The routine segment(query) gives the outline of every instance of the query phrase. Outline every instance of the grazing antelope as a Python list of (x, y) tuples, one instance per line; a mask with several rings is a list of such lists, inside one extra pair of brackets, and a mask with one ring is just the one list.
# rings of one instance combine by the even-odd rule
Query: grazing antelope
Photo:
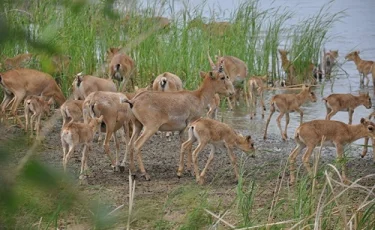
[(201, 18), (198, 17), (190, 21), (189, 22), (187, 27), (188, 29), (195, 28), (199, 28), (206, 32), (210, 35), (214, 36), (218, 36), (220, 37), (224, 35), (231, 28), (232, 24), (228, 22), (219, 22), (213, 21), (206, 24)]
[(349, 115), (349, 123), (347, 124), (352, 124), (352, 119), (354, 111), (358, 106), (363, 105), (368, 109), (370, 109), (372, 105), (371, 100), (369, 93), (361, 93), (357, 96), (350, 94), (332, 94), (325, 98), (323, 98), (327, 111), (326, 120), (330, 120), (338, 111), (348, 111)]
[(263, 75), (265, 76), (255, 76), (251, 77), (248, 81), (248, 92), (251, 105), (250, 119), (254, 118), (256, 114), (257, 94), (260, 96), (260, 102), (262, 110), (262, 118), (264, 118), (264, 111), (266, 111), (266, 108), (264, 103), (263, 94), (264, 89), (267, 87), (267, 83), (268, 75)]
[(70, 100), (66, 100), (64, 104), (60, 107), (60, 109), (63, 119), (63, 126), (68, 122), (78, 122), (83, 117), (82, 110), (83, 104), (83, 100), (74, 100), (68, 99)]
[[(303, 85), (302, 90), (299, 94), (280, 94), (273, 96), (270, 102), (271, 106), (270, 110), (270, 114), (267, 120), (266, 126), (264, 134), (264, 139), (268, 138), (267, 137), (267, 131), (269, 123), (273, 114), (276, 110), (280, 112), (279, 116), (277, 118), (277, 124), (281, 134), (284, 141), (287, 139), (287, 127), (289, 123), (289, 113), (296, 111), (300, 113), (300, 124), (302, 124), (303, 118), (303, 111), (299, 108), (302, 104), (309, 100), (315, 103), (317, 99), (315, 93), (311, 91), (311, 87), (307, 86), (308, 85)], [(286, 119), (285, 130), (286, 131), (282, 132), (281, 124), (281, 120), (285, 113)]]
[[(235, 154), (233, 152), (234, 147), (237, 147), (246, 152), (254, 150), (254, 143), (250, 136), (244, 136), (236, 132), (233, 128), (226, 124), (218, 121), (207, 118), (200, 118), (189, 125), (188, 131), (189, 139), (181, 145), (181, 149), (179, 166), (177, 176), (181, 177), (184, 165), (184, 154), (187, 149), (188, 151), (188, 158), (192, 158), (196, 180), (200, 184), (204, 184), (205, 175), (208, 168), (213, 159), (217, 143), (223, 142), (226, 148), (234, 170), (237, 181), (238, 181), (239, 177)], [(199, 172), (198, 163), (198, 155), (204, 148), (207, 144), (211, 144), (211, 151), (207, 162), (201, 173)], [(191, 153), (193, 143), (198, 141), (198, 147)], [(188, 165), (188, 170), (190, 170), (191, 165)]]
[(346, 55), (345, 59), (346, 59), (349, 61), (354, 61), (355, 64), (360, 75), (360, 85), (363, 85), (364, 83), (364, 78), (366, 78), (366, 86), (368, 86), (369, 82), (368, 74), (372, 73), (372, 76), (374, 88), (375, 88), (375, 73), (374, 62), (372, 61), (362, 60), (359, 56), (360, 51), (354, 51)]
[(164, 73), (159, 75), (158, 75), (153, 82), (152, 87), (153, 90), (156, 91), (164, 91), (162, 92), (171, 91), (178, 91), (183, 89), (181, 80), (177, 75), (167, 72)]
[[(133, 147), (138, 159), (138, 164), (142, 174), (148, 181), (150, 178), (144, 167), (141, 153), (141, 149), (147, 140), (158, 131), (179, 131), (180, 135), (180, 140), (185, 129), (189, 123), (201, 117), (210, 102), (216, 93), (229, 95), (234, 93), (233, 86), (228, 76), (224, 74), (222, 66), (218, 69), (207, 73), (200, 72), (201, 77), (204, 79), (199, 89), (192, 91), (161, 92), (149, 91), (145, 91), (138, 94), (131, 100), (125, 100), (124, 102), (129, 103), (131, 109), (136, 119), (133, 127), (133, 133), (129, 144), (132, 148), (129, 148), (130, 152), (130, 170), (133, 175), (135, 172), (135, 167), (133, 158)], [(139, 135), (143, 127), (143, 134)]]
[(106, 79), (93, 76), (89, 75), (83, 75), (82, 73), (78, 73), (75, 78), (72, 84), (73, 92), (73, 96), (75, 100), (84, 100), (90, 93), (98, 91), (102, 91), (115, 92), (117, 91), (115, 83), (110, 79)]
[(82, 154), (80, 177), (78, 178), (82, 179), (86, 176), (82, 174), (88, 169), (87, 162), (87, 157), (88, 151), (93, 140), (94, 135), (99, 124), (102, 122), (103, 116), (91, 119), (88, 124), (76, 122), (70, 122), (63, 126), (61, 133), (61, 141), (63, 149), (63, 164), (64, 172), (66, 172), (67, 164), (69, 160), (72, 153), (74, 152), (75, 148), (78, 144), (83, 144), (84, 146)]
[[(217, 60), (216, 65), (210, 57), (209, 52), (207, 53), (210, 65), (212, 69), (213, 70), (217, 70), (222, 64), (225, 73), (230, 79), (233, 85), (235, 86), (234, 103), (236, 103), (236, 100), (240, 98), (239, 97), (240, 93), (243, 88), (242, 83), (244, 83), (248, 73), (248, 70), (246, 64), (241, 60), (235, 57), (231, 56), (215, 56), (216, 60)], [(229, 97), (228, 99), (228, 105), (231, 111), (233, 109), (232, 103)]]
[(326, 77), (330, 77), (332, 72), (333, 67), (336, 65), (336, 60), (338, 57), (338, 50), (331, 50), (328, 52), (324, 53), (324, 72)]
[(29, 53), (25, 53), (23, 54), (19, 54), (12, 58), (7, 58), (4, 60), (5, 68), (9, 70), (10, 69), (15, 68), (19, 68), (24, 64), (27, 62), (29, 62), (33, 56), (33, 54)]
[[(290, 154), (289, 158), (290, 168), (290, 183), (294, 185), (295, 179), (295, 171), (296, 169), (295, 164), (296, 158), (306, 146), (307, 148), (302, 158), (303, 164), (311, 176), (312, 172), (309, 162), (309, 159), (315, 147), (321, 144), (323, 136), (325, 140), (324, 144), (333, 143), (336, 148), (337, 156), (339, 163), (343, 156), (345, 146), (359, 139), (366, 137), (375, 137), (375, 124), (372, 122), (362, 118), (360, 124), (354, 125), (349, 125), (339, 121), (323, 120), (315, 120), (304, 123), (297, 128), (294, 135), (297, 146)], [(346, 181), (346, 168), (344, 164), (342, 167), (342, 176)]]
[(209, 111), (207, 113), (207, 117), (213, 119), (217, 119), (218, 108), (220, 107), (220, 98), (219, 94), (215, 94), (208, 106)]
[(133, 80), (136, 71), (135, 64), (134, 60), (129, 56), (123, 53), (122, 53), (120, 48), (109, 48), (107, 51), (107, 55), (108, 55), (107, 59), (109, 64), (109, 73), (110, 79), (114, 78), (122, 84), (119, 89), (120, 92), (124, 92), (126, 88), (126, 85), (129, 79), (131, 80), (132, 88), (134, 91), (134, 78)]
[[(103, 116), (103, 121), (100, 125), (99, 131), (105, 132), (105, 139), (103, 144), (105, 153), (109, 158), (112, 164), (112, 166), (116, 171), (119, 166), (119, 141), (117, 137), (116, 133), (119, 129), (123, 128), (125, 135), (125, 140), (128, 150), (129, 138), (129, 127), (134, 121), (134, 117), (130, 109), (128, 104), (121, 103), (121, 100), (128, 99), (123, 93), (115, 92), (117, 93), (111, 92), (98, 91), (90, 94), (85, 100), (83, 106), (83, 111), (85, 122), (87, 124), (90, 118)], [(112, 136), (114, 137), (115, 141), (116, 149), (116, 153), (115, 160), (113, 160), (110, 150), (109, 146), (109, 142)], [(125, 158), (124, 156), (123, 165), (125, 164)], [(124, 168), (120, 168), (121, 170)]]
[(43, 96), (39, 96), (31, 95), (33, 96), (28, 96), (24, 101), (24, 111), (26, 123), (25, 131), (27, 132), (30, 123), (31, 136), (32, 135), (34, 122), (35, 121), (36, 138), (40, 136), (41, 120), (42, 115), (47, 114), (49, 113), (50, 109), (50, 105), (53, 103), (52, 98), (49, 101), (45, 101), (45, 100)]
[(45, 73), (32, 69), (21, 68), (8, 71), (0, 74), (0, 84), (4, 90), (4, 98), (1, 104), (1, 115), (5, 114), (6, 107), (9, 105), (11, 100), (14, 99), (11, 109), (11, 114), (13, 115), (20, 126), (23, 127), (23, 125), (17, 114), (17, 109), (22, 100), (27, 96), (32, 95), (39, 95), (43, 96), (47, 98), (53, 98), (61, 106), (65, 101), (65, 97), (53, 78), (49, 74)]

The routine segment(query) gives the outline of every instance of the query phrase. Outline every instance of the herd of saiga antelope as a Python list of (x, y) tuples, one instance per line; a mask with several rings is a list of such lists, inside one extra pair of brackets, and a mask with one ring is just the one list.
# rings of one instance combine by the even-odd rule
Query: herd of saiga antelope
[[(108, 53), (109, 80), (88, 75), (77, 74), (73, 82), (73, 99), (66, 100), (60, 88), (50, 75), (33, 69), (15, 68), (0, 74), (0, 83), (4, 92), (4, 98), (1, 104), (1, 118), (6, 121), (6, 110), (9, 106), (16, 122), (27, 131), (30, 125), (32, 134), (35, 119), (36, 136), (39, 135), (41, 117), (44, 113), (48, 113), (53, 102), (59, 103), (63, 121), (61, 139), (63, 150), (63, 166), (65, 171), (70, 156), (78, 144), (83, 144), (80, 178), (86, 178), (88, 151), (97, 129), (105, 133), (104, 148), (115, 170), (124, 170), (126, 156), (129, 155), (129, 165), (131, 173), (135, 175), (134, 153), (136, 154), (141, 173), (147, 180), (151, 179), (143, 166), (141, 149), (147, 140), (158, 131), (179, 131), (180, 139), (187, 128), (189, 139), (182, 144), (177, 175), (181, 176), (184, 170), (184, 154), (187, 150), (187, 168), (190, 172), (192, 161), (197, 182), (204, 183), (205, 173), (214, 156), (216, 142), (223, 142), (228, 152), (237, 180), (239, 176), (233, 147), (238, 147), (246, 152), (254, 150), (254, 143), (250, 136), (243, 136), (226, 124), (213, 119), (220, 101), (218, 94), (229, 96), (227, 104), (236, 103), (241, 90), (233, 86), (239, 81), (245, 81), (248, 71), (244, 62), (233, 56), (216, 56), (216, 63), (208, 56), (212, 71), (199, 73), (203, 81), (198, 89), (193, 91), (183, 90), (181, 78), (171, 73), (166, 72), (158, 76), (149, 87), (138, 89), (132, 93), (122, 93), (129, 79), (134, 78), (135, 64), (132, 58), (121, 52), (120, 48), (109, 48)], [(354, 109), (361, 105), (371, 109), (371, 99), (368, 93), (356, 96), (349, 94), (333, 94), (323, 99), (327, 109), (326, 120), (315, 120), (302, 123), (303, 112), (299, 107), (308, 100), (316, 102), (317, 98), (309, 85), (303, 85), (300, 94), (278, 94), (273, 96), (270, 103), (271, 107), (264, 134), (264, 140), (267, 136), (267, 130), (271, 117), (276, 110), (281, 112), (276, 121), (283, 140), (287, 140), (287, 128), (289, 121), (289, 113), (295, 111), (300, 112), (300, 126), (296, 129), (294, 138), (298, 146), (289, 155), (291, 185), (295, 182), (295, 161), (298, 154), (307, 146), (302, 162), (311, 174), (309, 159), (314, 148), (321, 143), (323, 137), (335, 145), (338, 159), (343, 157), (344, 146), (364, 137), (366, 146), (369, 138), (375, 138), (375, 123), (363, 118), (359, 124), (351, 126)], [(267, 76), (251, 77), (246, 84), (248, 91), (245, 95), (250, 97), (250, 102), (253, 106), (250, 117), (255, 116), (256, 95), (260, 95), (263, 114), (265, 109), (262, 91), (268, 87)], [(346, 55), (346, 59), (354, 61), (360, 74), (367, 78), (367, 87), (369, 80), (367, 76), (370, 72), (375, 80), (375, 71), (374, 62), (361, 60), (357, 50)], [(331, 51), (324, 54), (323, 73), (329, 76), (338, 56), (338, 51)], [(287, 51), (279, 49), (283, 68), (287, 75), (287, 80), (294, 81), (294, 66), (287, 58)], [(211, 150), (207, 163), (200, 173), (197, 160), (199, 153), (207, 144), (211, 144)], [(120, 165), (118, 158), (119, 150), (119, 142), (116, 132), (122, 128), (127, 150)], [(349, 124), (329, 120), (339, 111), (349, 111)], [(26, 125), (24, 126), (17, 114), (17, 108), (23, 99), (24, 103)], [(110, 152), (109, 141), (114, 136), (116, 147), (116, 156), (114, 160)], [(12, 59), (8, 58), (8, 63), (22, 63), (22, 54)], [(285, 129), (283, 133), (280, 122), (285, 113), (286, 119)], [(121, 92), (117, 92), (117, 88), (112, 78), (121, 82)], [(192, 152), (192, 144), (198, 140), (198, 147)], [(208, 118), (201, 117), (209, 107)], [(342, 175), (345, 180), (345, 166), (342, 167)], [(367, 147), (364, 147), (362, 157), (367, 153)], [(309, 67), (308, 72), (312, 73), (314, 69)], [(84, 122), (79, 121), (83, 118)]]

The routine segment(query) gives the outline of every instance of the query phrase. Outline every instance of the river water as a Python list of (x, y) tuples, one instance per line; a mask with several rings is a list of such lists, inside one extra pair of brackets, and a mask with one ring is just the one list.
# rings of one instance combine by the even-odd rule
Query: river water
[[(304, 121), (308, 121), (316, 119), (324, 119), (326, 114), (325, 106), (321, 99), (333, 93), (351, 93), (356, 94), (368, 91), (375, 102), (373, 87), (368, 87), (360, 88), (359, 79), (359, 75), (356, 69), (354, 62), (345, 62), (345, 55), (354, 50), (361, 50), (360, 57), (366, 60), (375, 60), (375, 19), (373, 11), (375, 10), (375, 0), (369, 0), (353, 1), (351, 0), (337, 0), (331, 3), (330, 12), (335, 13), (341, 11), (345, 11), (345, 16), (339, 21), (334, 24), (328, 35), (330, 38), (325, 45), (325, 49), (339, 50), (339, 57), (338, 61), (349, 76), (348, 76), (340, 69), (333, 84), (329, 81), (325, 81), (323, 85), (319, 86), (315, 91), (319, 100), (315, 103), (310, 102), (303, 105), (304, 117)], [(259, 3), (260, 8), (265, 10), (273, 7), (275, 8), (282, 7), (289, 11), (294, 12), (294, 16), (287, 22), (286, 26), (292, 26), (296, 24), (300, 21), (310, 16), (316, 15), (323, 5), (330, 2), (327, 0), (279, 0), (275, 1), (269, 0), (261, 0)], [(232, 111), (228, 111), (222, 110), (220, 114), (226, 122), (231, 123), (235, 128), (258, 133), (263, 132), (266, 120), (269, 113), (269, 99), (276, 93), (284, 93), (285, 91), (265, 92), (265, 100), (267, 108), (265, 119), (262, 119), (260, 115), (260, 108), (258, 108), (257, 117), (253, 120), (249, 120), (248, 110), (243, 106)], [(239, 5), (239, 1), (226, 1), (208, 0), (205, 7), (204, 14), (208, 17), (213, 8), (220, 9), (220, 13), (214, 17), (223, 19), (228, 18), (230, 13)], [(360, 106), (355, 110), (353, 118), (353, 124), (359, 123), (361, 117), (367, 117), (373, 110)], [(299, 126), (299, 113), (291, 113), (288, 131), (288, 136), (292, 137), (295, 129)], [(274, 134), (280, 136), (276, 123), (277, 111), (273, 116), (270, 125), (268, 133), (270, 135)], [(348, 123), (348, 112), (339, 112), (332, 119)], [(191, 8), (200, 4), (202, 1), (195, 0), (191, 0), (187, 2)], [(175, 1), (175, 6), (176, 12), (184, 6), (180, 1)], [(284, 127), (285, 117), (282, 121), (282, 127)], [(370, 86), (373, 84), (370, 79)]]

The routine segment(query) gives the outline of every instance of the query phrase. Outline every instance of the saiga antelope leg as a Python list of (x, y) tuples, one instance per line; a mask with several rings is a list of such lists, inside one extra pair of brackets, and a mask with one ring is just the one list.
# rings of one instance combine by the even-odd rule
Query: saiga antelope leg
[(278, 127), (283, 140), (286, 140), (286, 137), (283, 136), (283, 132), (281, 126), (281, 120), (285, 113), (286, 112), (280, 112), (280, 113), (276, 120), (277, 121), (277, 125)]
[(214, 158), (215, 151), (215, 147), (212, 143), (211, 145), (211, 149), (210, 154), (205, 166), (200, 175), (199, 185), (200, 184), (204, 184), (205, 179), (205, 175), (208, 168)]
[(134, 146), (135, 153), (137, 154), (138, 163), (141, 171), (142, 176), (144, 176), (146, 180), (150, 180), (150, 177), (146, 171), (143, 163), (141, 151), (142, 146), (143, 146), (148, 139), (158, 131), (159, 127), (154, 127), (150, 129), (150, 128), (145, 127), (144, 131), (139, 138), (135, 141)]
[(198, 155), (201, 150), (206, 146), (206, 143), (204, 142), (200, 142), (195, 150), (193, 151), (192, 156), (193, 160), (194, 170), (196, 176), (196, 180), (199, 184), (200, 178), (200, 176), (198, 162)]
[(124, 157), (122, 164), (123, 168), (125, 166), (126, 156), (129, 155), (129, 167), (131, 175), (135, 176), (135, 172), (134, 155), (134, 143), (137, 138), (138, 140), (138, 138), (143, 127), (143, 125), (138, 121), (134, 121), (133, 126), (133, 132), (128, 145), (126, 149), (126, 153), (127, 152)]
[(290, 153), (289, 158), (289, 164), (290, 180), (290, 184), (294, 184), (296, 177), (295, 178), (296, 170), (296, 166), (295, 164), (297, 156), (300, 154), (305, 147), (305, 145), (301, 143), (298, 143), (297, 147)]
[(300, 113), (300, 125), (302, 125), (303, 121), (303, 112), (300, 108), (296, 108), (298, 109), (295, 109), (295, 111)]
[(267, 137), (267, 130), (272, 116), (275, 111), (275, 107), (274, 104), (271, 104), (270, 113), (266, 123), (266, 126), (264, 134), (264, 139), (268, 138)]
[(16, 122), (18, 122), (18, 124), (22, 127), (20, 128), (24, 128), (24, 125), (23, 125), (21, 120), (20, 119), (17, 114), (17, 109), (20, 103), (25, 96), (27, 94), (24, 92), (18, 92), (18, 94), (13, 95), (15, 96), (15, 100), (13, 104), (11, 109), (11, 113), (15, 118)]
[(311, 155), (315, 147), (314, 145), (310, 145), (306, 147), (308, 148), (307, 149), (304, 154), (302, 158), (303, 163), (310, 176), (312, 177), (313, 174), (312, 171), (309, 160), (310, 160)]
[(348, 182), (346, 175), (347, 174), (346, 171), (346, 162), (343, 162), (344, 149), (343, 145), (339, 144), (336, 143), (336, 146), (337, 156), (339, 164), (343, 164), (341, 166), (342, 174), (342, 178), (344, 183)]
[(188, 155), (188, 156), (192, 154), (191, 152), (192, 146), (192, 145), (194, 141), (192, 138), (189, 138), (187, 141), (182, 144), (180, 154), (179, 165), (177, 175), (179, 177), (181, 177), (184, 169), (184, 155), (187, 149)]
[(285, 130), (283, 134), (283, 135), (285, 138), (286, 140), (287, 138), (287, 129), (290, 119), (289, 113), (288, 112), (285, 114), (286, 116)]
[(349, 109), (348, 114), (349, 112), (349, 123), (347, 124), (351, 125), (352, 123), (352, 119), (354, 111), (355, 110)]
[(233, 147), (231, 147), (227, 146), (228, 155), (229, 155), (231, 162), (233, 169), (234, 167), (234, 172), (236, 177), (237, 183), (239, 180), (239, 174), (237, 166), (237, 162), (236, 157), (233, 151)]

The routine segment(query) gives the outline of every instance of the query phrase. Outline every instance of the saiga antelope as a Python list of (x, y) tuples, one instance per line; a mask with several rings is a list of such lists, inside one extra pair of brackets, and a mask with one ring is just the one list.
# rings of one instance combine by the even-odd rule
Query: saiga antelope
[(352, 124), (352, 119), (354, 111), (358, 106), (363, 105), (368, 109), (370, 109), (372, 105), (371, 100), (369, 93), (361, 93), (357, 96), (350, 94), (332, 94), (325, 98), (323, 98), (327, 111), (326, 120), (330, 120), (338, 111), (348, 111), (349, 115), (349, 123), (347, 124)]
[(267, 83), (268, 75), (263, 75), (265, 76), (255, 76), (251, 77), (248, 81), (248, 90), (249, 98), (251, 105), (247, 105), (249, 106), (251, 111), (250, 114), (250, 119), (254, 118), (256, 114), (257, 94), (259, 95), (260, 99), (260, 103), (262, 111), (262, 118), (264, 118), (264, 111), (266, 111), (266, 108), (264, 103), (263, 92), (266, 87), (267, 87)]
[[(340, 162), (343, 157), (345, 144), (347, 145), (357, 140), (365, 137), (369, 137), (373, 138), (375, 135), (375, 124), (372, 122), (362, 118), (360, 124), (356, 125), (348, 125), (340, 121), (322, 120), (315, 120), (304, 123), (297, 128), (294, 136), (297, 146), (290, 154), (289, 158), (290, 170), (290, 183), (294, 185), (295, 179), (295, 171), (296, 169), (295, 164), (296, 158), (302, 151), (305, 147), (307, 148), (302, 158), (303, 164), (311, 176), (312, 172), (309, 162), (310, 157), (315, 147), (319, 145), (322, 141), (322, 138), (325, 137), (325, 144), (330, 143), (335, 144), (338, 161)], [(342, 167), (342, 176), (345, 181), (346, 179), (346, 168), (344, 164)]]
[[(122, 93), (116, 92), (117, 93), (111, 92), (98, 91), (90, 94), (85, 100), (83, 104), (84, 115), (85, 123), (87, 123), (91, 118), (103, 116), (102, 123), (100, 124), (99, 135), (101, 131), (105, 133), (105, 139), (103, 144), (105, 153), (110, 160), (115, 171), (119, 166), (119, 150), (120, 144), (116, 134), (117, 131), (123, 128), (125, 136), (124, 137), (128, 150), (129, 147), (129, 127), (134, 121), (134, 117), (130, 109), (128, 104), (121, 103), (121, 100), (129, 99)], [(112, 157), (109, 146), (109, 142), (113, 135), (115, 140), (116, 150), (115, 161)], [(125, 154), (122, 165), (126, 164), (125, 163)], [(86, 117), (88, 113), (89, 117)], [(120, 168), (121, 171), (124, 168)]]
[[(223, 142), (226, 148), (234, 170), (237, 181), (238, 181), (239, 177), (235, 154), (233, 152), (234, 147), (238, 147), (245, 152), (254, 151), (254, 143), (250, 136), (244, 136), (236, 132), (233, 128), (226, 124), (218, 121), (207, 118), (200, 118), (189, 125), (188, 131), (189, 139), (183, 143), (181, 147), (179, 167), (177, 175), (181, 178), (184, 166), (184, 154), (187, 149), (188, 151), (188, 158), (192, 158), (196, 180), (200, 184), (204, 184), (205, 175), (208, 168), (214, 157), (216, 148), (216, 144)], [(211, 151), (207, 162), (201, 173), (199, 172), (198, 161), (198, 155), (204, 148), (207, 144), (211, 144)], [(191, 153), (193, 143), (198, 141), (198, 147)], [(189, 171), (191, 166), (188, 163), (188, 169)]]
[[(281, 134), (283, 140), (285, 141), (287, 138), (287, 127), (289, 123), (289, 113), (296, 111), (300, 113), (300, 124), (302, 124), (303, 118), (303, 111), (299, 108), (302, 104), (309, 100), (315, 103), (317, 99), (315, 93), (311, 91), (311, 87), (307, 86), (308, 85), (303, 85), (302, 90), (299, 94), (280, 94), (273, 96), (270, 102), (271, 105), (269, 117), (268, 117), (264, 134), (264, 139), (268, 138), (267, 137), (267, 131), (269, 123), (274, 112), (278, 110), (280, 113), (276, 120), (277, 120), (277, 124)], [(285, 113), (286, 117), (285, 130), (283, 133), (281, 126), (281, 120)]]
[[(365, 137), (364, 146), (363, 150), (361, 154), (361, 158), (364, 158), (366, 156), (368, 149), (368, 143), (369, 139), (371, 139), (373, 151), (373, 161), (375, 164), (375, 142), (373, 138)], [(375, 112), (373, 112), (369, 115), (368, 119), (371, 120), (375, 117)]]
[(23, 125), (17, 114), (17, 109), (22, 100), (27, 96), (32, 95), (38, 95), (43, 96), (46, 98), (53, 98), (61, 106), (65, 101), (65, 97), (53, 78), (49, 74), (45, 73), (32, 69), (21, 68), (8, 71), (0, 74), (0, 84), (4, 90), (4, 98), (1, 104), (1, 114), (4, 115), (6, 108), (11, 100), (14, 99), (11, 109), (11, 114), (13, 115), (20, 126), (23, 127)]
[(134, 78), (136, 73), (136, 69), (134, 60), (129, 56), (122, 52), (120, 48), (109, 48), (107, 52), (108, 57), (107, 57), (109, 65), (109, 73), (110, 79), (115, 79), (120, 82), (120, 86), (119, 90), (120, 92), (124, 92), (125, 91), (128, 80), (130, 80), (132, 85), (132, 89), (134, 90)]
[[(132, 111), (136, 119), (133, 127), (133, 133), (130, 142), (130, 166), (131, 173), (135, 174), (135, 167), (133, 157), (133, 147), (138, 159), (138, 164), (142, 174), (148, 181), (150, 178), (144, 167), (142, 159), (141, 149), (147, 140), (158, 131), (180, 131), (180, 141), (181, 136), (189, 123), (201, 117), (213, 97), (217, 93), (229, 95), (234, 93), (233, 86), (229, 78), (223, 71), (222, 67), (218, 69), (207, 73), (201, 72), (200, 74), (204, 81), (197, 90), (193, 91), (161, 92), (149, 91), (145, 91), (138, 94), (131, 100), (125, 100), (124, 102), (129, 103)], [(143, 127), (143, 134), (139, 135)]]
[(206, 23), (202, 22), (204, 21), (200, 18), (198, 17), (190, 21), (189, 22), (187, 27), (188, 29), (195, 28), (199, 28), (210, 35), (215, 36), (223, 36), (231, 27), (231, 23), (227, 22), (221, 22), (213, 21), (206, 24)]
[(83, 144), (84, 146), (82, 153), (80, 179), (83, 179), (84, 177), (83, 173), (88, 169), (87, 165), (88, 151), (93, 140), (94, 135), (99, 124), (102, 122), (103, 116), (91, 119), (88, 124), (76, 122), (70, 122), (63, 126), (61, 133), (61, 141), (63, 149), (63, 163), (64, 173), (66, 170), (67, 164), (70, 158), (70, 155), (74, 152), (75, 148), (78, 144)]
[[(216, 60), (217, 60), (216, 64), (214, 63), (209, 54), (209, 52), (207, 52), (208, 57), (210, 65), (212, 69), (213, 70), (217, 70), (222, 66), (225, 73), (230, 79), (235, 88), (234, 101), (229, 98), (228, 99), (228, 105), (231, 110), (233, 110), (232, 102), (236, 104), (239, 97), (240, 93), (244, 86), (241, 86), (241, 84), (244, 84), (248, 73), (248, 69), (246, 65), (243, 61), (238, 58), (231, 56), (215, 56)], [(246, 101), (247, 101), (247, 97), (246, 97)]]
[(41, 117), (45, 114), (49, 114), (50, 109), (50, 105), (53, 103), (52, 98), (48, 101), (46, 101), (44, 97), (40, 96), (36, 96), (32, 95), (33, 96), (28, 96), (24, 101), (24, 111), (26, 124), (25, 126), (25, 130), (27, 133), (28, 129), (28, 128), (30, 124), (31, 135), (32, 137), (33, 131), (33, 127), (35, 121), (36, 138), (40, 136), (41, 122)]
[(375, 73), (374, 62), (372, 61), (362, 60), (359, 56), (360, 51), (354, 51), (346, 55), (345, 59), (349, 61), (354, 61), (355, 64), (360, 75), (360, 85), (363, 85), (364, 83), (364, 78), (366, 78), (366, 86), (368, 86), (369, 82), (368, 74), (372, 73), (372, 76), (374, 88), (375, 88)]
[(324, 70), (325, 76), (329, 78), (331, 75), (333, 67), (336, 65), (336, 60), (338, 57), (338, 50), (331, 50), (328, 52), (324, 53)]
[(70, 100), (66, 100), (64, 104), (60, 107), (60, 109), (63, 119), (63, 126), (70, 121), (77, 122), (83, 117), (82, 109), (83, 105), (83, 100), (74, 100), (68, 99)]

